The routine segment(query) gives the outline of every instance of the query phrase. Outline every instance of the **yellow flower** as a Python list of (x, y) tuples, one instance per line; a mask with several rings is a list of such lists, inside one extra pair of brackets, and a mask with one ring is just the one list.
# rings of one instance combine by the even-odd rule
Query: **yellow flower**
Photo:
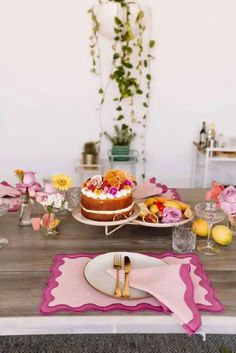
[(63, 174), (57, 174), (52, 177), (52, 183), (54, 187), (58, 189), (63, 191), (67, 191), (72, 185), (72, 181), (71, 178)]
[(17, 169), (16, 171), (15, 169), (15, 174), (18, 178), (21, 183), (23, 182), (24, 176), (24, 171), (19, 169)]

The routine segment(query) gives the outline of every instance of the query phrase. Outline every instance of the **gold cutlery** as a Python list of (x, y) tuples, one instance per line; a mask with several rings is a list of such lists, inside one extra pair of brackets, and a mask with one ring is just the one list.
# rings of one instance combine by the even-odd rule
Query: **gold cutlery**
[(122, 296), (128, 298), (130, 294), (129, 293), (129, 274), (131, 270), (131, 262), (129, 257), (127, 256), (125, 256), (124, 259), (124, 265), (125, 281), (124, 288), (122, 294)]
[(113, 266), (113, 267), (116, 271), (116, 283), (115, 288), (114, 295), (118, 297), (122, 297), (120, 296), (122, 295), (120, 286), (119, 271), (121, 270), (122, 266), (121, 259), (121, 255), (114, 255)]

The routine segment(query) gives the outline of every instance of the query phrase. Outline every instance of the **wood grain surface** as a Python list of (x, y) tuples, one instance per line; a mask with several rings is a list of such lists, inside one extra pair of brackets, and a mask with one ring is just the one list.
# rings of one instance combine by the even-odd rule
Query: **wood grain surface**
[[(171, 229), (158, 229), (139, 226), (127, 225), (108, 237), (104, 233), (104, 228), (85, 225), (75, 221), (70, 213), (62, 214), (62, 220), (59, 230), (59, 234), (54, 238), (48, 238), (39, 232), (34, 232), (30, 226), (18, 226), (16, 213), (10, 213), (0, 218), (0, 235), (8, 238), (10, 242), (7, 248), (0, 249), (0, 317), (31, 316), (38, 315), (38, 309), (41, 299), (41, 294), (47, 280), (54, 255), (62, 253), (97, 252), (123, 251), (144, 252), (156, 252), (171, 251)], [(221, 254), (214, 256), (199, 255), (212, 283), (217, 291), (217, 295), (224, 305), (226, 316), (236, 316), (236, 243), (234, 238), (233, 243), (225, 247), (221, 247)], [(182, 200), (194, 204), (204, 199), (204, 190), (200, 189), (179, 189)], [(92, 315), (92, 313), (86, 313), (82, 315)], [(144, 315), (153, 315), (151, 312)]]

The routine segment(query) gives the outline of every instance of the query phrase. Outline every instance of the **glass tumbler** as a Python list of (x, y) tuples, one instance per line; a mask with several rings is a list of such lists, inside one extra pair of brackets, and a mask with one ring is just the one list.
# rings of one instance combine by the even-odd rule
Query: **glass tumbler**
[(193, 230), (189, 227), (179, 226), (177, 227), (173, 227), (172, 232), (172, 247), (175, 252), (182, 253), (190, 253), (195, 251), (196, 245), (196, 234), (191, 231)]

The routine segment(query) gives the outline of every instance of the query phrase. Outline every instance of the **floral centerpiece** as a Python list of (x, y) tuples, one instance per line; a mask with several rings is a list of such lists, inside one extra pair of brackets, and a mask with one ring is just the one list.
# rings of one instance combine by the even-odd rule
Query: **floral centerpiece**
[(19, 224), (22, 225), (30, 225), (31, 223), (31, 214), (35, 198), (36, 198), (37, 193), (41, 191), (42, 189), (41, 185), (40, 183), (36, 181), (35, 172), (31, 171), (26, 171), (18, 169), (14, 171), (19, 181), (20, 182), (16, 183), (16, 189), (20, 192), (21, 196), (21, 205), (19, 217)]
[(36, 193), (36, 201), (41, 204), (44, 208), (45, 212), (41, 218), (39, 217), (32, 218), (31, 221), (34, 230), (37, 231), (42, 227), (45, 234), (49, 235), (53, 235), (57, 234), (57, 227), (61, 220), (57, 218), (55, 214), (60, 211), (68, 209), (68, 202), (66, 199), (66, 191), (72, 186), (72, 182), (70, 178), (63, 174), (62, 174), (52, 176), (52, 183), (46, 183), (43, 190)]
[(210, 200), (212, 199), (228, 216), (229, 221), (231, 226), (236, 226), (236, 188), (233, 186), (224, 187), (224, 186), (219, 184), (215, 181), (213, 181), (211, 185), (211, 190), (210, 190), (206, 193), (205, 198), (206, 200)]

